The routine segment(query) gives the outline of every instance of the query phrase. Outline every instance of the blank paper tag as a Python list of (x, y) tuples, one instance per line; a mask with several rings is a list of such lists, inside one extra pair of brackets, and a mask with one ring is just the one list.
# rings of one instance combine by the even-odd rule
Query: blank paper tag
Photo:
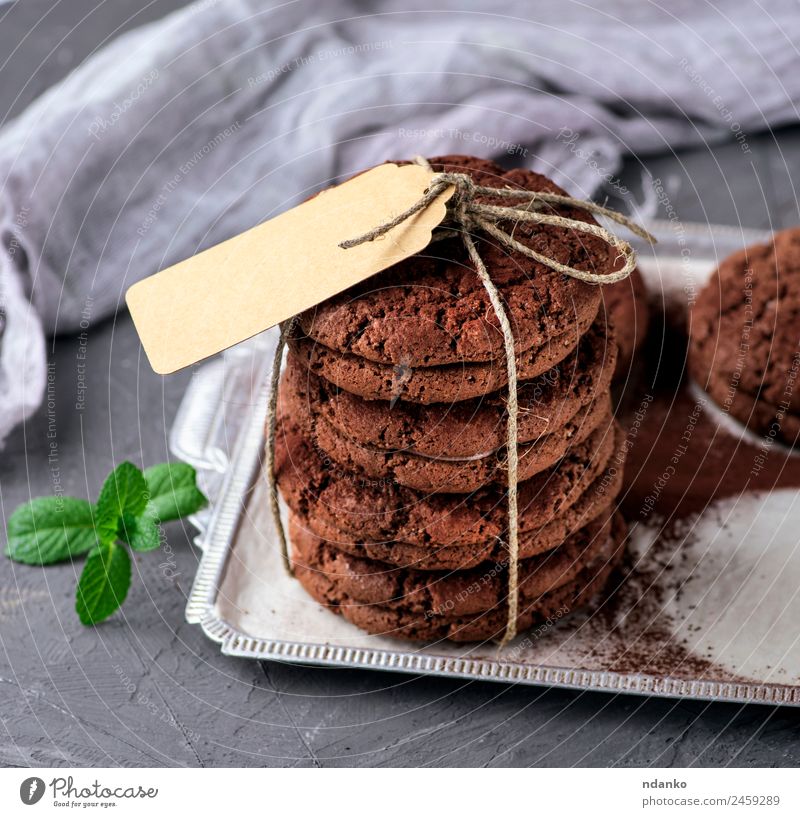
[(152, 368), (159, 374), (168, 374), (224, 350), (332, 296), (427, 247), (433, 229), (444, 220), (451, 187), (427, 207), (380, 238), (344, 251), (338, 244), (365, 233), (409, 208), (423, 195), (433, 174), (421, 166), (384, 164), (326, 191), (269, 221), (141, 281), (127, 290), (126, 301)]

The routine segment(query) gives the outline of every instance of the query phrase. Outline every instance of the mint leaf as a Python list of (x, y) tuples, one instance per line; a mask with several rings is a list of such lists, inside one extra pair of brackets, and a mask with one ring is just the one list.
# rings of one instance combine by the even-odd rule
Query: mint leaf
[(206, 498), (198, 488), (195, 469), (184, 463), (163, 464), (149, 468), (145, 474), (130, 462), (123, 462), (106, 478), (95, 506), (84, 500), (65, 497), (39, 498), (17, 508), (8, 521), (7, 556), (21, 562), (37, 565), (48, 564), (89, 553), (77, 587), (75, 607), (82, 623), (91, 626), (109, 617), (123, 603), (131, 583), (131, 556), (121, 540), (135, 551), (149, 551), (159, 548), (163, 535), (160, 522), (176, 519), (195, 512), (207, 504)]
[(116, 538), (119, 521), (126, 515), (134, 517), (142, 513), (147, 505), (148, 497), (147, 484), (141, 470), (128, 461), (122, 463), (111, 473), (102, 486), (97, 503), (97, 521), (98, 535), (101, 541), (106, 542), (112, 541)]
[(76, 610), (81, 622), (88, 626), (99, 622), (107, 618), (118, 609), (125, 599), (131, 582), (131, 563), (127, 549), (113, 542), (101, 544), (89, 553), (78, 584), (76, 598)]
[(197, 486), (195, 469), (185, 463), (178, 462), (174, 463), (165, 463), (145, 469), (144, 475), (150, 496), (150, 502), (159, 521), (164, 522), (180, 518), (196, 512), (207, 504), (207, 500)]
[(138, 516), (134, 517), (126, 514), (120, 522), (119, 529), (119, 537), (129, 544), (133, 550), (143, 552), (157, 549), (161, 543), (161, 529), (158, 523), (153, 508), (148, 504), (144, 512)]
[(97, 542), (92, 505), (88, 501), (67, 497), (41, 497), (18, 507), (7, 521), (8, 540), (6, 552), (7, 556), (16, 561), (33, 565), (53, 564), (88, 552)]

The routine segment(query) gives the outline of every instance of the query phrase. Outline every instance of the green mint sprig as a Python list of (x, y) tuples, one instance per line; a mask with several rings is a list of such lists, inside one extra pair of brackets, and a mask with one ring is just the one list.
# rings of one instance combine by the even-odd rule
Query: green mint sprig
[(7, 521), (8, 540), (6, 555), (16, 561), (31, 565), (47, 565), (70, 560), (88, 554), (77, 586), (76, 609), (81, 622), (88, 627), (110, 617), (123, 604), (131, 582), (131, 562), (128, 548), (140, 552), (158, 549), (163, 537), (161, 523), (181, 518), (196, 512), (207, 504), (207, 500), (197, 486), (195, 469), (184, 463), (163, 463), (142, 471), (130, 462), (122, 462), (107, 478), (94, 505), (85, 500), (68, 497), (40, 497), (18, 507)]

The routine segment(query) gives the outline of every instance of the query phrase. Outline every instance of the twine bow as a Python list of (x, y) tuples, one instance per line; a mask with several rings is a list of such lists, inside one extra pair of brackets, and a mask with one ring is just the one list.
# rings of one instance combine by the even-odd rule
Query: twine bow
[[(600, 205), (561, 194), (477, 185), (468, 174), (444, 172), (435, 174), (422, 197), (403, 213), (360, 236), (342, 242), (339, 246), (346, 249), (377, 239), (425, 208), (451, 186), (456, 189), (448, 204), (448, 215), (431, 240), (460, 235), (468, 255), (486, 291), (499, 323), (503, 337), (508, 380), (507, 429), (506, 435), (508, 487), (508, 603), (507, 620), (501, 646), (516, 637), (519, 606), (518, 477), (518, 386), (514, 339), (509, 319), (500, 296), (477, 249), (472, 233), (480, 231), (494, 238), (504, 247), (522, 254), (558, 272), (591, 284), (610, 284), (626, 279), (635, 267), (635, 254), (630, 244), (599, 225), (544, 212), (560, 205), (603, 216), (621, 225), (650, 243), (656, 243), (652, 235), (623, 215)], [(619, 271), (600, 273), (588, 272), (563, 264), (524, 245), (497, 225), (505, 221), (524, 222), (561, 227), (599, 237), (616, 250), (625, 262)], [(270, 400), (268, 411), (266, 453), (271, 510), (279, 538), (284, 565), (291, 575), (292, 570), (285, 533), (279, 511), (278, 495), (274, 472), (278, 384), (284, 348), (297, 323), (296, 316), (282, 324), (272, 368)], [(478, 196), (514, 200), (513, 204), (506, 206), (478, 202)], [(414, 161), (431, 171), (431, 165), (422, 157), (416, 157)]]

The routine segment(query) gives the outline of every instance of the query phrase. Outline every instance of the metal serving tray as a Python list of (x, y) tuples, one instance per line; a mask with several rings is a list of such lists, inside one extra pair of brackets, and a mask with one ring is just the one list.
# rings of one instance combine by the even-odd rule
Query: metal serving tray
[[(174, 455), (194, 465), (211, 500), (209, 508), (191, 519), (199, 532), (195, 541), (202, 555), (186, 611), (187, 620), (200, 626), (226, 655), (341, 667), (354, 667), (580, 689), (746, 702), (800, 704), (800, 660), (793, 654), (785, 659), (781, 676), (758, 667), (746, 678), (724, 668), (698, 671), (690, 660), (665, 674), (653, 653), (665, 648), (675, 636), (671, 631), (669, 605), (659, 602), (663, 643), (635, 651), (629, 648), (641, 635), (621, 611), (606, 610), (599, 614), (576, 614), (522, 636), (502, 650), (495, 645), (414, 644), (366, 634), (314, 603), (281, 568), (261, 476), (267, 373), (276, 335), (270, 331), (197, 368), (172, 429), (171, 446)], [(768, 238), (767, 232), (656, 221), (649, 226), (660, 240), (655, 250), (643, 247), (639, 262), (653, 296), (671, 298), (701, 284), (720, 259), (741, 246)], [(620, 660), (621, 652), (630, 656), (627, 667)]]

